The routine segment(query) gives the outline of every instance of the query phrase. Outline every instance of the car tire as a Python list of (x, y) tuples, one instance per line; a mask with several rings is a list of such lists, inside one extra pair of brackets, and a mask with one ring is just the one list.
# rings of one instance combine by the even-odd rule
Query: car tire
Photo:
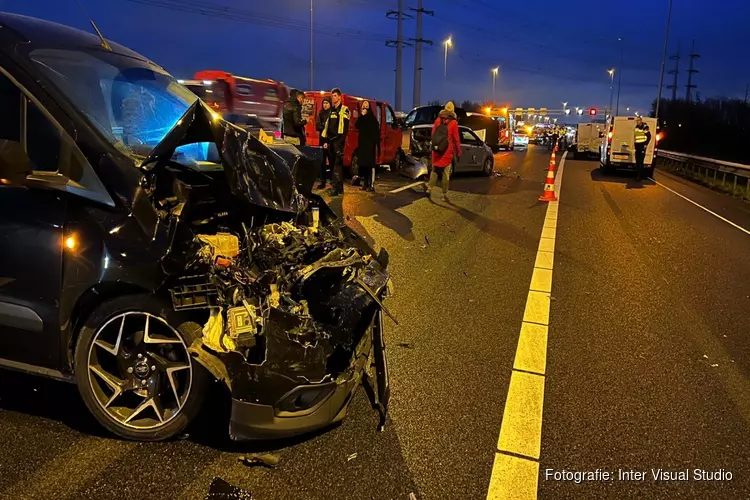
[(492, 175), (494, 168), (494, 164), (491, 158), (489, 158), (489, 157), (485, 159), (484, 165), (482, 171), (483, 175), (488, 176)]
[[(200, 324), (187, 321), (167, 305), (149, 295), (127, 295), (102, 303), (86, 320), (81, 328), (74, 354), (75, 379), (83, 401), (96, 420), (110, 432), (125, 439), (144, 441), (159, 441), (171, 438), (184, 430), (198, 413), (208, 389), (209, 373), (188, 354), (188, 347), (203, 334)], [(124, 405), (133, 401), (135, 408), (116, 406), (115, 402)], [(120, 396), (114, 396), (116, 386), (121, 384)], [(145, 363), (147, 374), (141, 373)], [(104, 340), (105, 334), (109, 336), (110, 342)]]

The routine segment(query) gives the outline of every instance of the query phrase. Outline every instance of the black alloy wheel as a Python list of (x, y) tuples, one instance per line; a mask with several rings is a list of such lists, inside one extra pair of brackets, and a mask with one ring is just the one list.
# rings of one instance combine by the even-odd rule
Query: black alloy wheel
[(159, 308), (159, 302), (152, 297), (138, 295), (122, 297), (103, 303), (87, 320), (81, 330), (75, 353), (75, 373), (79, 391), (85, 403), (96, 419), (111, 432), (127, 439), (153, 441), (167, 439), (184, 430), (199, 410), (207, 389), (208, 373), (189, 355), (188, 348), (195, 339), (201, 336), (201, 327), (195, 323), (181, 322), (171, 308)]

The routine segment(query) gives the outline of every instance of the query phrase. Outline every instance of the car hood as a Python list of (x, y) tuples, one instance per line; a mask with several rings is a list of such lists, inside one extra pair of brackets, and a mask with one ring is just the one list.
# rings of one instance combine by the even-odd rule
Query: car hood
[(276, 153), (270, 149), (247, 131), (224, 120), (200, 100), (196, 100), (158, 144), (152, 150), (141, 165), (141, 169), (148, 170), (156, 169), (170, 164), (177, 148), (185, 145), (199, 143), (212, 143), (216, 145), (229, 187), (233, 194), (255, 205), (287, 212), (299, 212), (300, 200), (296, 187), (293, 173), (286, 162)]

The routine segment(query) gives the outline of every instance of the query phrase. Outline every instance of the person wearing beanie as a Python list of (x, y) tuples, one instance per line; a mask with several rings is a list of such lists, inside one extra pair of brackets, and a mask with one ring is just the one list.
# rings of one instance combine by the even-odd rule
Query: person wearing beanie
[(438, 117), (432, 127), (432, 167), (425, 193), (430, 197), (432, 189), (437, 184), (437, 178), (441, 177), (441, 186), (444, 200), (449, 201), (447, 196), (450, 178), (456, 161), (460, 156), (461, 152), (459, 132), (455, 107), (452, 102), (448, 102), (444, 109), (440, 111)]

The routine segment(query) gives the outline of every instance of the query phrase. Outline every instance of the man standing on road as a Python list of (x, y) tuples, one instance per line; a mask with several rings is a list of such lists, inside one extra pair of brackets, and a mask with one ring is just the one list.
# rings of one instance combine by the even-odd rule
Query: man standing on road
[(461, 156), (460, 139), (455, 108), (453, 102), (448, 102), (443, 110), (441, 110), (433, 126), (431, 143), (432, 153), (432, 166), (426, 190), (427, 195), (430, 196), (432, 188), (436, 185), (438, 176), (441, 176), (441, 184), (444, 200), (449, 201), (447, 196), (451, 172), (457, 160)]
[(328, 140), (329, 153), (333, 163), (333, 173), (332, 188), (327, 192), (331, 196), (337, 196), (343, 194), (343, 175), (344, 148), (349, 128), (350, 116), (350, 112), (347, 106), (343, 105), (341, 90), (335, 87), (331, 92), (332, 106), (322, 134), (322, 137)]
[(643, 121), (640, 115), (636, 120), (636, 124), (634, 134), (635, 153), (636, 171), (636, 181), (642, 181), (644, 176), (644, 161), (648, 145), (651, 140), (651, 133), (648, 126)]
[(290, 96), (285, 104), (283, 110), (283, 129), (284, 139), (287, 143), (295, 145), (305, 145), (305, 130), (306, 121), (302, 117), (302, 105), (304, 98), (304, 93), (294, 89), (290, 91)]

